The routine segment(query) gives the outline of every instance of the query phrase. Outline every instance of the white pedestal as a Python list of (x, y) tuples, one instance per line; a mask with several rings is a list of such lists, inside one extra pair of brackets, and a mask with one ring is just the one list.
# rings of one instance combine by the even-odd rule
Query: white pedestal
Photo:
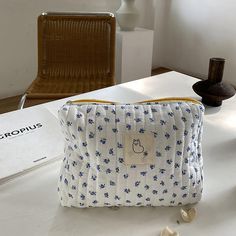
[(151, 75), (152, 63), (153, 39), (153, 31), (141, 28), (137, 28), (133, 31), (121, 31), (118, 27), (116, 34), (116, 84), (127, 82), (138, 79), (150, 76)]

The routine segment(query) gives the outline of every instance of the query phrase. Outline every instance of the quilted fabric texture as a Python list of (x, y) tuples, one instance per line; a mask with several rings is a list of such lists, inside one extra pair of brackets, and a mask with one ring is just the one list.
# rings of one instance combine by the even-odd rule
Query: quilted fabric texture
[(201, 198), (203, 185), (203, 164), (201, 146), (201, 140), (204, 106), (193, 102), (172, 102), (165, 102), (141, 104), (110, 105), (102, 104), (65, 104), (59, 111), (59, 117), (65, 139), (65, 153), (58, 183), (58, 192), (61, 205), (71, 207), (134, 206), (170, 206), (181, 205), (198, 202)]

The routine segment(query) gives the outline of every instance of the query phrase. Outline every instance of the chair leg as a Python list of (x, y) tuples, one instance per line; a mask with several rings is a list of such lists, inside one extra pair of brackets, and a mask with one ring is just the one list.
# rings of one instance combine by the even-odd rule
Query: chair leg
[(18, 105), (18, 110), (19, 110), (23, 109), (25, 102), (27, 94), (25, 93), (21, 98), (21, 99)]

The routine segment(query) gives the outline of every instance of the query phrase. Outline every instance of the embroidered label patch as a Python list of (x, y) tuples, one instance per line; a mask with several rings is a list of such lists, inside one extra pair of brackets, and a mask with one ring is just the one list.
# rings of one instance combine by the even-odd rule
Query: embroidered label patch
[(129, 132), (124, 135), (125, 150), (125, 164), (129, 165), (136, 164), (154, 164), (155, 162), (154, 149), (154, 138), (153, 134), (142, 134), (135, 132)]

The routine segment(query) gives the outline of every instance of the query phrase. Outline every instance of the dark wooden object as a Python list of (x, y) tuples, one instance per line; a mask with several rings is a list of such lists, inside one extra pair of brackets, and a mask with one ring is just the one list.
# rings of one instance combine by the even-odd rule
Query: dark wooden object
[(215, 107), (220, 106), (222, 105), (222, 101), (231, 97), (235, 94), (235, 89), (230, 84), (223, 82), (222, 83), (223, 73), (224, 69), (225, 59), (221, 58), (211, 58), (209, 64), (209, 70), (208, 79), (204, 81), (200, 81), (196, 83), (193, 85), (193, 89), (196, 93), (202, 97), (202, 102), (207, 105)]

